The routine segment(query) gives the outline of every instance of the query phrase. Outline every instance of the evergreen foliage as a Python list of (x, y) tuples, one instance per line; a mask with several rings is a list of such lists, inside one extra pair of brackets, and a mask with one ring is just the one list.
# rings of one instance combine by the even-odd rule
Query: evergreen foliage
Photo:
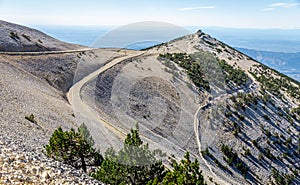
[(227, 163), (231, 166), (233, 166), (237, 169), (238, 169), (245, 177), (248, 171), (248, 166), (238, 157), (237, 153), (234, 152), (232, 148), (226, 145), (222, 144), (221, 149), (221, 150), (227, 158), (224, 158)]
[(139, 130), (137, 125), (136, 129), (132, 129), (125, 139), (124, 142), (124, 147), (118, 152), (116, 152), (111, 148), (106, 152), (104, 161), (96, 172), (91, 176), (107, 184), (139, 184), (143, 185), (146, 184), (150, 185), (167, 184), (173, 185), (171, 184), (201, 185), (205, 184), (204, 178), (200, 169), (199, 162), (196, 160), (192, 162), (189, 153), (187, 152), (183, 159), (178, 163), (172, 159), (172, 163), (171, 165), (173, 169), (167, 169), (163, 166), (162, 161), (157, 159), (157, 156), (164, 156), (160, 150), (156, 150), (152, 151), (149, 149), (147, 144), (144, 144), (139, 135)]
[(238, 86), (245, 85), (250, 79), (244, 71), (240, 68), (235, 68), (228, 64), (223, 60), (220, 61), (217, 57), (210, 53), (200, 50), (193, 55), (189, 55), (185, 53), (168, 53), (159, 55), (159, 59), (173, 61), (181, 67), (186, 70), (189, 77), (197, 87), (201, 90), (205, 90), (210, 92), (211, 88), (210, 83), (211, 83), (215, 86), (219, 87), (224, 88), (223, 81), (227, 83), (227, 85), (234, 87), (233, 83)]
[(178, 163), (174, 160), (172, 160), (172, 164), (173, 170), (168, 170), (161, 183), (157, 183), (157, 179), (155, 179), (147, 184), (151, 185), (161, 184), (166, 185), (177, 185), (175, 184), (182, 185), (205, 185), (204, 176), (203, 178), (202, 172), (200, 169), (198, 160), (196, 158), (193, 162), (191, 161), (189, 152), (187, 152), (182, 160)]
[(165, 169), (163, 165), (161, 160), (156, 159), (157, 156), (164, 156), (160, 150), (156, 150), (152, 151), (148, 148), (148, 144), (144, 144), (139, 135), (139, 130), (137, 125), (136, 129), (131, 129), (130, 133), (126, 137), (124, 141), (124, 147), (120, 151), (116, 152), (111, 148), (106, 151), (104, 161), (96, 172), (91, 175), (102, 182), (109, 184), (139, 184), (143, 185), (148, 183), (151, 179), (156, 179), (161, 182), (165, 172)]
[(46, 155), (55, 159), (71, 165), (78, 168), (81, 167), (85, 172), (87, 166), (96, 166), (100, 165), (102, 161), (102, 157), (98, 151), (94, 147), (93, 149), (94, 142), (85, 124), (83, 124), (79, 127), (77, 133), (73, 128), (69, 131), (63, 131), (61, 127), (55, 130), (50, 138), (49, 142), (45, 147)]
[(137, 124), (135, 129), (131, 129), (129, 134), (125, 138), (123, 147), (120, 151), (116, 152), (113, 148), (109, 148), (105, 153), (105, 158), (102, 157), (99, 152), (93, 148), (94, 142), (86, 125), (82, 124), (77, 131), (73, 129), (64, 132), (61, 127), (55, 130), (50, 139), (49, 144), (45, 146), (47, 156), (51, 157), (57, 160), (62, 161), (75, 167), (81, 167), (85, 172), (87, 165), (99, 166), (98, 168), (94, 173), (90, 174), (92, 177), (106, 184), (113, 184), (156, 185), (160, 184), (173, 185), (177, 184), (196, 185), (202, 185), (206, 184), (197, 159), (191, 161), (188, 151), (179, 163), (173, 159), (171, 165), (172, 169), (166, 169), (162, 162), (158, 157), (165, 157), (161, 150), (150, 150), (148, 144), (144, 144), (139, 134), (139, 129)]
[(162, 59), (169, 60), (174, 62), (178, 64), (178, 65), (186, 70), (189, 77), (192, 80), (196, 87), (200, 88), (198, 89), (203, 89), (209, 91), (210, 89), (209, 83), (205, 78), (201, 65), (195, 61), (192, 57), (185, 53), (176, 53), (170, 54), (172, 53), (168, 53), (164, 54), (160, 54), (159, 57)]
[(226, 77), (226, 81), (227, 83), (231, 81), (232, 82), (239, 86), (243, 85), (247, 85), (246, 84), (249, 79), (249, 78), (246, 74), (241, 68), (237, 68), (237, 69), (228, 64), (223, 60), (222, 59), (219, 63), (219, 64), (222, 69), (222, 70)]
[(256, 69), (251, 71), (252, 76), (256, 78), (256, 80), (260, 82), (262, 86), (262, 88), (268, 91), (279, 98), (284, 97), (284, 92), (288, 94), (290, 96), (298, 100), (300, 99), (300, 82), (297, 81), (285, 75), (280, 73), (275, 70), (268, 67), (262, 64), (261, 64), (254, 66), (257, 67)]

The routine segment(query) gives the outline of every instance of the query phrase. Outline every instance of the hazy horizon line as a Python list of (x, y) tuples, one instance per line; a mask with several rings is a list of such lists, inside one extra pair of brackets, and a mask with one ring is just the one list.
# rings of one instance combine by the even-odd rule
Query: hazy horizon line
[[(215, 26), (203, 26), (187, 25), (181, 26), (183, 25), (177, 25), (184, 28), (200, 28), (198, 29), (205, 28), (215, 28), (228, 29), (232, 29), (249, 30), (300, 30), (300, 28), (271, 28), (247, 27), (233, 27)], [(96, 28), (97, 27), (101, 27), (116, 28), (124, 26), (129, 24), (119, 25), (83, 25), (85, 24), (79, 25), (81, 24), (76, 25), (72, 25), (64, 24), (66, 25), (60, 24), (24, 24), (27, 26), (43, 26), (60, 27), (60, 26), (67, 27), (92, 27)], [(15, 23), (18, 24), (20, 23)]]
[[(61, 27), (59, 26), (68, 27), (101, 27), (116, 28), (130, 24), (135, 23), (137, 22), (134, 22), (126, 24), (120, 24), (116, 25), (102, 24), (104, 25), (98, 24), (56, 24), (32, 23), (23, 23), (15, 21), (0, 19), (0, 20), (26, 26), (30, 27), (31, 26), (46, 26)], [(286, 28), (276, 27), (233, 27), (227, 26), (209, 25), (211, 26), (205, 25), (181, 25), (173, 24), (184, 28), (188, 27), (192, 27), (200, 29), (203, 28), (215, 28), (228, 29), (232, 29), (257, 30), (300, 30), (300, 27), (290, 28), (291, 27)], [(160, 21), (143, 21), (146, 22), (162, 22)], [(168, 24), (172, 24), (174, 23), (170, 23)], [(164, 22), (167, 23), (169, 22)]]
[[(12, 23), (26, 26), (30, 27), (31, 26), (49, 26), (58, 27), (62, 26), (67, 27), (103, 27), (116, 28), (127, 25), (129, 24), (110, 25), (108, 24), (99, 25), (101, 24), (45, 24), (27, 23), (22, 23), (13, 21), (3, 20), (5, 19), (0, 19), (0, 20)], [(199, 25), (181, 25), (173, 24), (184, 28), (188, 27), (192, 28), (192, 27), (200, 29), (203, 28), (213, 28), (232, 29), (244, 29), (251, 30), (249, 29), (258, 30), (300, 30), (300, 27), (292, 28), (280, 28), (272, 27), (268, 28), (262, 27), (232, 27), (213, 25), (215, 26)], [(160, 21), (143, 21), (146, 22), (162, 22)], [(172, 24), (174, 23), (170, 23), (168, 24)], [(137, 22), (132, 22), (135, 23)], [(131, 24), (133, 23), (128, 23)]]

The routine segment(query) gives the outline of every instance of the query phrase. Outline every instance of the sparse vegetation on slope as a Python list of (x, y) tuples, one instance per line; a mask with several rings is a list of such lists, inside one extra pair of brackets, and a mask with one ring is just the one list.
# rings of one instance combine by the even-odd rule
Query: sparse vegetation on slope
[(262, 88), (268, 91), (274, 95), (280, 98), (285, 97), (284, 93), (286, 93), (291, 97), (297, 99), (299, 102), (300, 98), (300, 84), (299, 82), (268, 67), (264, 65), (260, 64), (259, 64), (254, 67), (250, 72), (256, 79), (256, 80), (260, 82), (262, 86)]
[(229, 88), (236, 88), (236, 86), (240, 86), (245, 85), (250, 81), (250, 79), (243, 70), (239, 67), (235, 68), (228, 64), (223, 60), (220, 61), (216, 56), (208, 52), (200, 50), (192, 55), (189, 55), (185, 53), (172, 53), (160, 54), (159, 57), (162, 60), (168, 60), (172, 61), (176, 63), (181, 67), (186, 70), (188, 75), (193, 82), (200, 90), (211, 91), (210, 82), (219, 87), (222, 87), (222, 82), (224, 79)]
[(219, 64), (222, 69), (223, 73), (225, 73), (226, 77), (226, 83), (228, 84), (230, 81), (235, 83), (237, 86), (246, 85), (246, 83), (250, 80), (248, 76), (245, 73), (240, 67), (237, 67), (237, 69), (228, 64), (223, 60), (219, 61)]
[[(144, 78), (142, 83), (130, 91), (135, 95), (130, 97), (131, 105), (142, 105), (142, 109), (134, 113), (144, 120), (154, 117), (151, 107), (147, 111), (150, 98), (146, 99), (139, 96), (149, 93), (144, 87), (151, 88), (151, 98), (157, 95), (156, 91), (162, 89), (163, 97), (167, 97), (167, 105), (163, 110), (171, 110), (171, 114), (167, 111), (166, 118), (159, 123), (166, 127), (154, 133), (175, 144), (165, 149), (177, 155), (170, 161), (169, 170), (161, 164), (159, 159), (152, 157), (157, 151), (150, 150), (147, 145), (142, 142), (138, 135), (138, 129), (133, 130), (125, 142), (131, 144), (135, 143), (139, 146), (126, 145), (119, 151), (109, 150), (104, 154), (105, 158), (95, 165), (97, 169), (87, 167), (96, 160), (93, 156), (86, 158), (87, 171), (92, 171), (99, 175), (97, 178), (102, 179), (109, 178), (106, 182), (124, 184), (136, 183), (155, 184), (205, 184), (198, 162), (191, 159), (198, 152), (197, 143), (193, 140), (194, 136), (186, 130), (192, 127), (191, 121), (186, 124), (191, 127), (187, 127), (183, 124), (177, 124), (176, 120), (183, 119), (185, 115), (193, 115), (199, 99), (202, 106), (203, 116), (211, 121), (211, 126), (219, 132), (214, 136), (213, 141), (202, 153), (212, 171), (216, 173), (219, 178), (231, 184), (295, 184), (299, 184), (299, 158), (300, 150), (299, 129), (300, 109), (298, 100), (299, 94), (299, 83), (285, 76), (254, 61), (215, 39), (201, 33), (201, 35), (192, 35), (152, 48), (153, 53), (158, 52), (171, 52), (160, 56), (161, 64), (153, 54), (150, 62), (148, 54), (138, 58), (138, 63), (127, 71), (123, 71), (126, 61), (121, 63), (113, 70), (107, 70), (96, 78), (95, 82), (99, 88), (96, 95), (106, 97), (97, 103), (97, 108), (100, 116), (116, 124), (111, 105), (113, 84), (115, 77), (122, 73), (126, 78), (127, 72), (131, 75), (136, 73), (138, 69), (150, 76), (159, 70), (160, 74), (166, 71), (166, 78), (159, 80), (152, 78)], [(16, 55), (2, 54), (0, 86), (4, 95), (0, 97), (4, 110), (0, 108), (1, 126), (3, 133), (1, 137), (11, 138), (8, 143), (15, 139), (22, 150), (35, 150), (49, 139), (49, 131), (61, 124), (63, 128), (70, 128), (75, 118), (71, 107), (61, 98), (75, 82), (110, 61), (106, 56), (112, 56), (111, 52), (105, 54), (103, 50), (58, 54)], [(69, 159), (80, 173), (75, 172), (80, 177), (83, 166), (78, 153), (73, 148), (80, 148), (80, 141), (85, 140), (82, 147), (90, 150), (84, 146), (89, 137), (77, 130), (65, 131), (61, 129), (59, 133), (64, 137), (56, 137), (57, 143), (53, 142), (54, 147), (60, 148), (64, 142), (65, 150), (58, 150), (67, 153), (66, 159), (74, 155), (77, 160)], [(16, 29), (10, 29), (2, 35), (11, 43), (17, 44), (17, 48), (8, 48), (4, 40), (2, 49), (6, 51), (26, 51), (21, 48), (23, 43), (35, 45), (29, 51), (41, 51), (43, 47), (49, 44), (49, 37), (37, 37), (29, 32)], [(95, 102), (94, 84), (90, 83), (92, 93), (81, 92), (82, 100), (88, 105)], [(176, 147), (188, 148), (191, 152), (190, 157), (187, 153), (180, 162), (173, 159), (179, 159)], [(178, 94), (167, 86), (164, 80), (177, 87), (191, 86)], [(141, 160), (143, 155), (150, 159), (142, 166), (125, 165)], [(211, 98), (217, 88), (223, 90), (221, 85), (227, 85), (225, 93)], [(81, 61), (84, 67), (78, 78), (73, 78), (74, 70), (78, 70)], [(101, 147), (109, 145), (105, 139), (96, 139)], [(186, 101), (181, 97), (185, 93), (191, 95), (191, 101)], [(58, 160), (64, 161), (64, 155), (56, 156), (53, 152), (52, 157)], [(180, 130), (179, 137), (171, 138), (175, 129)], [(24, 120), (24, 113), (29, 111), (37, 117), (29, 116)], [(62, 164), (47, 158), (53, 167), (57, 164)], [(211, 176), (207, 168), (203, 168), (203, 174)], [(247, 76), (250, 71), (254, 77), (251, 81)], [(201, 93), (197, 96), (193, 83)], [(55, 91), (46, 81), (61, 91)], [(205, 129), (206, 125), (199, 124), (199, 129)], [(216, 114), (215, 105), (220, 110), (220, 114)], [(125, 50), (120, 50), (119, 56), (123, 56)], [(64, 174), (72, 172), (67, 170), (61, 175), (64, 179)], [(45, 106), (49, 101), (54, 103), (50, 106)], [(224, 143), (223, 152), (221, 150), (220, 143)], [(82, 178), (78, 178), (76, 182), (82, 183)], [(171, 53), (178, 52), (178, 47), (184, 53)], [(30, 110), (23, 110), (30, 104)], [(65, 164), (71, 171), (76, 170)], [(49, 173), (50, 179), (56, 177)], [(66, 182), (75, 182), (75, 180), (70, 179)], [(133, 66), (134, 60), (128, 60)], [(49, 50), (57, 47), (48, 46)], [(190, 77), (190, 81), (186, 81), (186, 77)], [(158, 103), (164, 103), (160, 98)], [(150, 143), (158, 141), (151, 139)], [(16, 175), (12, 169), (11, 175)], [(186, 103), (188, 108), (182, 107)], [(182, 115), (179, 111), (186, 111)], [(33, 124), (36, 120), (40, 124)], [(242, 177), (246, 172), (246, 179)], [(61, 170), (60, 165), (56, 169)], [(160, 85), (155, 86), (152, 82)], [(65, 141), (74, 138), (69, 142)], [(15, 162), (11, 169), (15, 167)]]
[(298, 115), (299, 117), (300, 115), (300, 104), (298, 107), (293, 109), (292, 112), (293, 113)]
[(233, 166), (237, 169), (242, 173), (244, 177), (247, 175), (248, 169), (247, 165), (239, 158), (237, 153), (233, 152), (233, 150), (232, 148), (228, 146), (223, 144), (221, 147), (221, 150), (227, 158), (224, 158), (227, 163), (231, 166)]
[[(293, 105), (298, 102), (293, 100), (299, 100), (299, 83), (265, 66), (258, 64), (251, 66), (249, 72), (257, 79), (252, 81), (245, 71), (234, 61), (228, 63), (224, 60), (220, 60), (213, 54), (199, 50), (196, 54), (189, 55), (185, 53), (171, 53), (161, 54), (160, 58), (164, 60), (169, 59), (184, 69), (196, 86), (203, 90), (204, 85), (193, 80), (192, 76), (197, 76), (190, 72), (197, 72), (193, 69), (199, 69), (197, 78), (206, 80), (210, 89), (204, 89), (211, 93), (212, 85), (217, 84), (216, 82), (223, 78), (225, 81), (227, 91), (230, 95), (224, 100), (227, 102), (223, 117), (227, 118), (223, 122), (226, 128), (225, 132), (229, 132), (235, 137), (231, 139), (243, 142), (242, 146), (252, 140), (254, 147), (244, 149), (244, 152), (237, 150), (233, 152), (234, 149), (224, 145), (222, 151), (225, 156), (224, 158), (227, 163), (248, 179), (258, 179), (261, 178), (252, 173), (253, 163), (253, 159), (260, 161), (258, 165), (263, 166), (267, 163), (287, 169), (290, 180), (297, 182), (289, 174), (294, 172), (289, 167), (297, 162), (297, 154), (300, 151), (295, 144), (295, 134), (299, 129), (299, 113), (300, 108)], [(217, 62), (219, 68), (221, 68), (222, 76), (218, 72), (212, 75), (207, 71), (217, 71), (218, 69), (211, 64), (208, 70), (200, 61), (206, 61), (210, 64)], [(218, 167), (225, 171), (218, 159), (215, 159), (213, 154), (205, 152), (208, 159), (216, 163)], [(256, 131), (255, 125), (261, 126), (261, 129), (254, 134), (252, 131), (253, 127)], [(228, 57), (232, 60), (238, 60), (233, 57)], [(257, 137), (253, 137), (249, 133), (253, 134)], [(292, 97), (293, 104), (290, 101)], [(270, 174), (267, 178), (271, 178)], [(278, 133), (281, 133), (281, 138)]]
[(166, 59), (174, 62), (178, 64), (178, 65), (186, 70), (188, 75), (195, 85), (201, 90), (205, 90), (209, 91), (210, 89), (209, 83), (208, 82), (205, 78), (204, 74), (201, 68), (201, 65), (195, 61), (192, 57), (185, 53), (168, 53), (164, 54), (160, 54), (159, 56), (161, 60)]
[(12, 31), (11, 33), (10, 31), (10, 38), (15, 39), (13, 40), (17, 40), (20, 39), (17, 33)]
[[(274, 179), (276, 185), (288, 185), (292, 184), (293, 178), (294, 180), (294, 175), (285, 174), (281, 173), (277, 170), (276, 169), (272, 169), (272, 175)], [(273, 180), (272, 182), (274, 183)]]

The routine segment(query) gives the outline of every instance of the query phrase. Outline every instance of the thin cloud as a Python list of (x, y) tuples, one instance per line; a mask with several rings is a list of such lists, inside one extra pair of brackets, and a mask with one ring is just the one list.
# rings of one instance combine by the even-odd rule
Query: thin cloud
[(300, 3), (272, 3), (274, 4), (270, 4), (265, 8), (261, 10), (264, 11), (272, 11), (278, 8), (291, 8), (298, 7), (300, 4)]
[(276, 3), (268, 5), (271, 7), (277, 7), (288, 8), (292, 8), (300, 5), (298, 4), (300, 3)]
[(272, 11), (276, 9), (274, 8), (266, 8), (262, 9), (262, 11)]
[(215, 9), (215, 7), (213, 6), (201, 6), (197, 7), (190, 7), (178, 9), (181, 11), (188, 11), (192, 10), (207, 9)]
[(291, 8), (296, 7), (300, 5), (300, 3), (273, 3), (275, 4), (270, 4), (269, 7), (273, 7), (274, 8), (278, 7), (285, 8)]

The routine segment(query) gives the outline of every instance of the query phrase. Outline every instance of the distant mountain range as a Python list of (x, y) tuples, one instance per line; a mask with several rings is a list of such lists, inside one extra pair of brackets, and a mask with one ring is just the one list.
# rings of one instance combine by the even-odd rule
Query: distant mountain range
[(252, 29), (232, 28), (210, 27), (203, 27), (202, 30), (214, 37), (232, 46), (240, 48), (245, 48), (264, 51), (281, 52), (289, 53), (300, 52), (300, 30), (298, 29)]
[(255, 50), (242, 48), (235, 48), (238, 50), (253, 58), (258, 61), (262, 62), (262, 63), (275, 69), (299, 81), (300, 81), (300, 52), (292, 53), (276, 52)]

